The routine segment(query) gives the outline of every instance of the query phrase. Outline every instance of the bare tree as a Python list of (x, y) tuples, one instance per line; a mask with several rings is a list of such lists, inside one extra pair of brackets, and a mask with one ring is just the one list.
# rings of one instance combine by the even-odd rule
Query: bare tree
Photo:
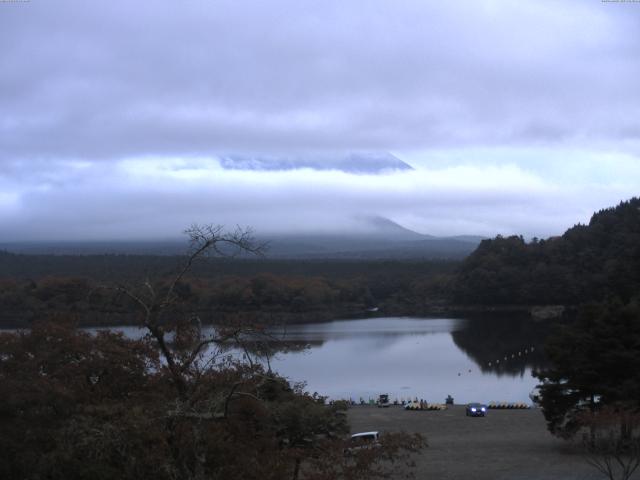
[[(258, 332), (251, 325), (241, 324), (223, 327), (213, 326), (205, 331), (199, 316), (179, 309), (182, 299), (178, 291), (181, 283), (197, 262), (208, 256), (235, 256), (241, 254), (262, 255), (266, 245), (256, 242), (251, 229), (238, 227), (229, 233), (220, 225), (193, 225), (183, 232), (188, 236), (189, 246), (185, 259), (174, 275), (168, 279), (147, 279), (136, 285), (118, 284), (114, 289), (134, 301), (140, 313), (141, 325), (146, 329), (151, 340), (156, 344), (177, 393), (175, 404), (168, 409), (166, 417), (166, 430), (173, 433), (187, 425), (191, 433), (192, 443), (187, 454), (179, 443), (172, 447), (173, 456), (181, 478), (203, 479), (207, 461), (206, 422), (224, 420), (228, 414), (231, 400), (248, 397), (256, 398), (256, 379), (261, 377), (260, 369), (255, 367), (254, 362), (249, 358), (249, 371), (245, 376), (239, 375), (234, 383), (219, 391), (211, 391), (211, 382), (206, 381), (208, 376), (230, 366), (216, 364), (221, 351), (212, 351), (213, 347), (220, 347), (230, 343), (242, 347), (244, 340)], [(243, 389), (246, 383), (252, 386)], [(264, 377), (265, 382), (272, 380)]]
[(202, 356), (210, 346), (223, 344), (232, 341), (239, 342), (256, 331), (249, 325), (237, 325), (233, 327), (212, 329), (205, 333), (199, 316), (176, 311), (181, 299), (177, 292), (178, 287), (197, 262), (210, 255), (225, 256), (234, 256), (241, 254), (263, 255), (266, 245), (257, 242), (251, 229), (238, 227), (233, 232), (227, 232), (221, 225), (202, 225), (194, 224), (183, 232), (189, 237), (189, 247), (185, 260), (173, 277), (167, 281), (153, 281), (147, 277), (140, 285), (131, 286), (120, 284), (115, 287), (117, 291), (130, 298), (138, 307), (141, 317), (141, 323), (156, 343), (180, 396), (186, 396), (190, 379), (199, 374)]

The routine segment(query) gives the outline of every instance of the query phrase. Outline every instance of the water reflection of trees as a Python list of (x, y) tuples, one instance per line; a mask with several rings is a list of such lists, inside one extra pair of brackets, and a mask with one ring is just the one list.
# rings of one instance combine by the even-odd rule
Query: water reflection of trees
[[(549, 322), (534, 321), (530, 318), (508, 317), (495, 317), (481, 317), (470, 319), (463, 323), (463, 327), (450, 333), (455, 345), (478, 365), (481, 372), (494, 375), (523, 376), (528, 369), (540, 369), (545, 367), (544, 342), (552, 326)], [(328, 338), (307, 339), (303, 338), (292, 338), (284, 332), (275, 334), (264, 334), (244, 338), (242, 343), (246, 353), (256, 358), (260, 358), (268, 364), (270, 360), (281, 355), (308, 351), (322, 346)], [(378, 331), (373, 336), (371, 332), (363, 332), (357, 338), (370, 337), (381, 343), (380, 347), (390, 344), (407, 335), (407, 331)], [(239, 351), (237, 346), (228, 345), (229, 350)]]
[(544, 343), (551, 326), (548, 322), (536, 322), (529, 318), (500, 317), (478, 318), (469, 320), (464, 329), (451, 333), (454, 343), (474, 361), (483, 373), (489, 373), (499, 375), (520, 376), (524, 375), (527, 368), (538, 369), (545, 366)]
[[(325, 341), (319, 340), (290, 340), (269, 338), (267, 339), (249, 339), (244, 341), (243, 345), (247, 352), (258, 358), (271, 357), (280, 354), (297, 353), (319, 347), (323, 345)], [(237, 346), (230, 344), (225, 346), (226, 351), (238, 350)]]

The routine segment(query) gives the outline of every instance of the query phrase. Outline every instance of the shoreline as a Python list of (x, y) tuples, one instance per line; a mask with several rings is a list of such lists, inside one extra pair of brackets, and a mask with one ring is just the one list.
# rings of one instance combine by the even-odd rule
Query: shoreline
[[(210, 320), (202, 323), (213, 326), (217, 324), (211, 320), (218, 314), (221, 319), (233, 312), (249, 315), (254, 314), (258, 317), (255, 322), (259, 325), (299, 325), (315, 323), (325, 323), (343, 320), (358, 320), (374, 318), (403, 317), (422, 318), (440, 318), (444, 316), (474, 320), (480, 320), (488, 315), (497, 316), (515, 316), (529, 319), (533, 321), (547, 321), (560, 320), (573, 312), (574, 307), (561, 305), (503, 305), (489, 306), (475, 305), (471, 306), (451, 305), (439, 305), (431, 307), (418, 309), (402, 308), (384, 308), (375, 312), (363, 310), (346, 309), (342, 310), (319, 310), (304, 312), (278, 311), (257, 311), (229, 312), (223, 311), (202, 313), (210, 316)], [(117, 321), (118, 314), (99, 312), (95, 312), (97, 316), (106, 316), (112, 319), (105, 321), (84, 321), (79, 319), (78, 312), (70, 312), (70, 317), (75, 317), (79, 328), (105, 328), (138, 326), (129, 320), (136, 315), (129, 312), (122, 313), (123, 321)], [(34, 314), (32, 313), (21, 319), (16, 319), (17, 315), (6, 315), (10, 318), (0, 319), (0, 329), (28, 329), (34, 321)], [(46, 320), (44, 317), (35, 321)]]

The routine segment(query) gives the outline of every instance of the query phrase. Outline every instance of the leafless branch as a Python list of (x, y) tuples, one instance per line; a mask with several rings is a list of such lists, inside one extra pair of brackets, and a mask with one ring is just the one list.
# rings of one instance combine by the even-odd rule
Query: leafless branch
[[(165, 306), (172, 304), (174, 291), (176, 286), (191, 269), (196, 261), (200, 258), (207, 255), (211, 251), (220, 256), (234, 256), (241, 252), (249, 253), (260, 256), (264, 254), (267, 244), (256, 242), (251, 229), (238, 226), (232, 233), (225, 233), (221, 225), (204, 225), (194, 224), (183, 232), (189, 237), (189, 251), (186, 262), (174, 278), (169, 287), (162, 305)], [(227, 245), (233, 248), (236, 252), (231, 255), (221, 249), (219, 245)]]
[[(178, 321), (168, 323), (165, 329), (165, 320), (171, 314), (178, 313), (174, 308), (179, 300), (176, 290), (179, 284), (193, 267), (197, 260), (211, 253), (223, 256), (233, 256), (241, 252), (258, 255), (262, 255), (267, 245), (257, 243), (251, 229), (238, 227), (233, 232), (226, 232), (221, 225), (201, 225), (195, 224), (183, 232), (189, 237), (189, 247), (186, 259), (165, 290), (160, 291), (148, 277), (135, 289), (120, 284), (113, 289), (131, 299), (142, 311), (144, 315), (142, 323), (156, 343), (181, 395), (185, 395), (188, 385), (197, 373), (194, 369), (194, 363), (210, 344), (220, 344), (232, 340), (244, 350), (248, 363), (254, 368), (254, 363), (248, 350), (242, 341), (239, 328), (213, 335), (207, 338), (203, 337), (200, 321), (196, 315), (197, 327), (192, 326), (187, 328), (198, 328), (185, 335), (192, 335), (194, 344), (175, 348), (167, 341), (166, 333), (178, 325)], [(178, 330), (176, 330), (176, 340), (178, 337)]]
[(182, 366), (181, 371), (183, 372), (190, 368), (193, 363), (204, 348), (212, 344), (217, 343), (223, 343), (229, 339), (234, 338), (239, 334), (236, 330), (232, 333), (221, 337), (215, 337), (213, 336), (209, 338), (201, 340), (193, 349), (188, 358), (184, 362)]

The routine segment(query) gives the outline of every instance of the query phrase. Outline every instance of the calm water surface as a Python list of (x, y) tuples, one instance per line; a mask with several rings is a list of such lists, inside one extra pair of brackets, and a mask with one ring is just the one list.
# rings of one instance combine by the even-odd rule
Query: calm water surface
[[(270, 364), (273, 369), (293, 381), (307, 381), (307, 390), (334, 398), (370, 399), (381, 393), (389, 393), (392, 399), (414, 397), (423, 398), (431, 402), (443, 402), (447, 395), (452, 395), (457, 403), (501, 401), (530, 403), (528, 395), (538, 382), (531, 374), (532, 369), (543, 362), (541, 358), (543, 335), (530, 320), (476, 320), (409, 318), (375, 318), (289, 326), (284, 338), (293, 345), (307, 345), (307, 349), (277, 354)], [(286, 332), (280, 330), (272, 333), (281, 334)]]

